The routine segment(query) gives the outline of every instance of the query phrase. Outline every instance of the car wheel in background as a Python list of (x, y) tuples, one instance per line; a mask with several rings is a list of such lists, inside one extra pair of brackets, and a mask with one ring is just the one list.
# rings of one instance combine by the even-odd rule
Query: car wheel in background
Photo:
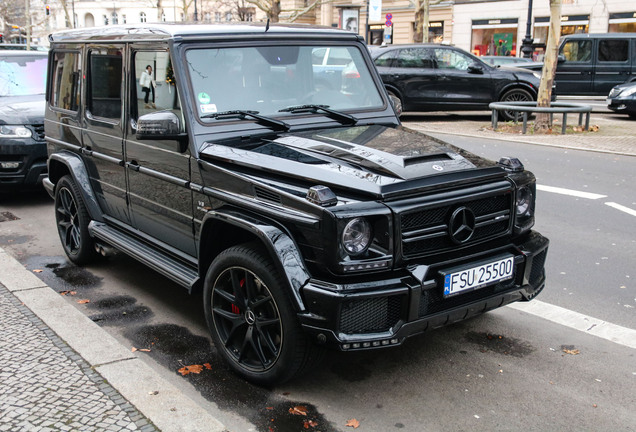
[(394, 93), (391, 91), (387, 91), (390, 99), (398, 116), (402, 114), (403, 110), (403, 107), (401, 99)]
[[(530, 93), (526, 90), (519, 88), (515, 88), (517, 89), (512, 89), (503, 94), (500, 100), (502, 102), (527, 102), (534, 101), (534, 99)], [(515, 120), (515, 111), (500, 110), (499, 114), (504, 120), (508, 121)], [(522, 112), (517, 115), (521, 118)]]
[(93, 261), (99, 256), (95, 250), (94, 243), (89, 234), (88, 229), (90, 218), (78, 187), (70, 176), (66, 175), (61, 178), (57, 183), (55, 191), (55, 214), (58, 231), (63, 248), (66, 254), (71, 261), (79, 266)]

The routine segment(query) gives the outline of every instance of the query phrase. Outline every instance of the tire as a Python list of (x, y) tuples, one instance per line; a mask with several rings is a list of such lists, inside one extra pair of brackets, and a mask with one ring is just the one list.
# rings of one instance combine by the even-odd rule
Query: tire
[(84, 265), (96, 260), (99, 256), (95, 250), (94, 243), (89, 234), (88, 229), (90, 218), (78, 187), (70, 176), (66, 175), (61, 178), (58, 182), (55, 189), (55, 215), (58, 232), (64, 250), (69, 260), (78, 265)]
[(310, 342), (302, 330), (291, 302), (285, 291), (287, 285), (261, 246), (257, 244), (243, 244), (226, 249), (214, 260), (206, 274), (203, 293), (205, 317), (215, 346), (233, 370), (255, 384), (268, 386), (286, 381), (300, 374), (311, 364), (318, 360), (322, 350)]
[[(502, 102), (529, 102), (535, 100), (529, 92), (523, 89), (519, 88), (515, 88), (510, 90), (503, 94), (500, 100)], [(500, 110), (499, 115), (506, 121), (515, 120), (515, 115), (514, 111)], [(522, 113), (520, 113), (518, 118), (522, 118)]]
[(391, 101), (393, 105), (397, 115), (399, 116), (402, 114), (403, 110), (403, 104), (401, 99), (395, 93), (391, 91), (387, 91), (388, 93), (389, 98)]

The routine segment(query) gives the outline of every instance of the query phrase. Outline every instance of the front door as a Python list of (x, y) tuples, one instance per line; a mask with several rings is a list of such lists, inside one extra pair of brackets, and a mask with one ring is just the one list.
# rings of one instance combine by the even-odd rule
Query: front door
[(434, 49), (438, 77), (437, 96), (438, 102), (451, 108), (465, 109), (473, 105), (483, 107), (494, 100), (493, 87), (490, 72), (475, 62), (473, 58), (452, 48), (440, 47)]
[(130, 101), (125, 146), (125, 156), (131, 214), (135, 228), (145, 235), (156, 238), (161, 238), (167, 247), (192, 256), (196, 256), (193, 229), (193, 218), (192, 191), (188, 188), (190, 177), (190, 150), (181, 151), (179, 142), (172, 140), (137, 140), (135, 135), (137, 118), (148, 113), (169, 110), (177, 114), (183, 127), (183, 117), (175, 83), (175, 79), (168, 50), (141, 48), (137, 49), (133, 47), (131, 54), (131, 66), (128, 96)]
[(437, 76), (431, 50), (427, 48), (405, 48), (398, 51), (397, 55), (393, 61), (390, 71), (393, 81), (402, 94), (404, 106), (416, 110), (419, 108), (424, 109), (431, 104), (436, 102), (437, 98)]
[(568, 41), (562, 45), (559, 54), (564, 56), (565, 60), (558, 63), (556, 71), (555, 80), (557, 84), (556, 90), (558, 94), (566, 95), (577, 94), (590, 94), (592, 91), (592, 78), (594, 73), (593, 60), (593, 40), (572, 40)]

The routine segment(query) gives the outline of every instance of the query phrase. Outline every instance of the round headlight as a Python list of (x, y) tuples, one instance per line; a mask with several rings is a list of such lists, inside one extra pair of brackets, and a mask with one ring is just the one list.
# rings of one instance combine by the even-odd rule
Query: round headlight
[(358, 255), (364, 253), (370, 245), (372, 237), (372, 230), (368, 221), (363, 218), (355, 218), (348, 222), (343, 231), (342, 236), (342, 244), (346, 252), (350, 255)]
[(516, 216), (522, 217), (531, 215), (532, 211), (533, 199), (534, 201), (533, 193), (530, 187), (526, 186), (522, 186), (517, 190), (516, 209)]

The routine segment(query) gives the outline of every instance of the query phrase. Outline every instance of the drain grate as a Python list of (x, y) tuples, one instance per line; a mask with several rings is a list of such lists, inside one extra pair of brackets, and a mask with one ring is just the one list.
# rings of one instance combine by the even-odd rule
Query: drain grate
[(20, 218), (14, 215), (10, 212), (0, 212), (0, 222), (10, 221), (19, 220)]

